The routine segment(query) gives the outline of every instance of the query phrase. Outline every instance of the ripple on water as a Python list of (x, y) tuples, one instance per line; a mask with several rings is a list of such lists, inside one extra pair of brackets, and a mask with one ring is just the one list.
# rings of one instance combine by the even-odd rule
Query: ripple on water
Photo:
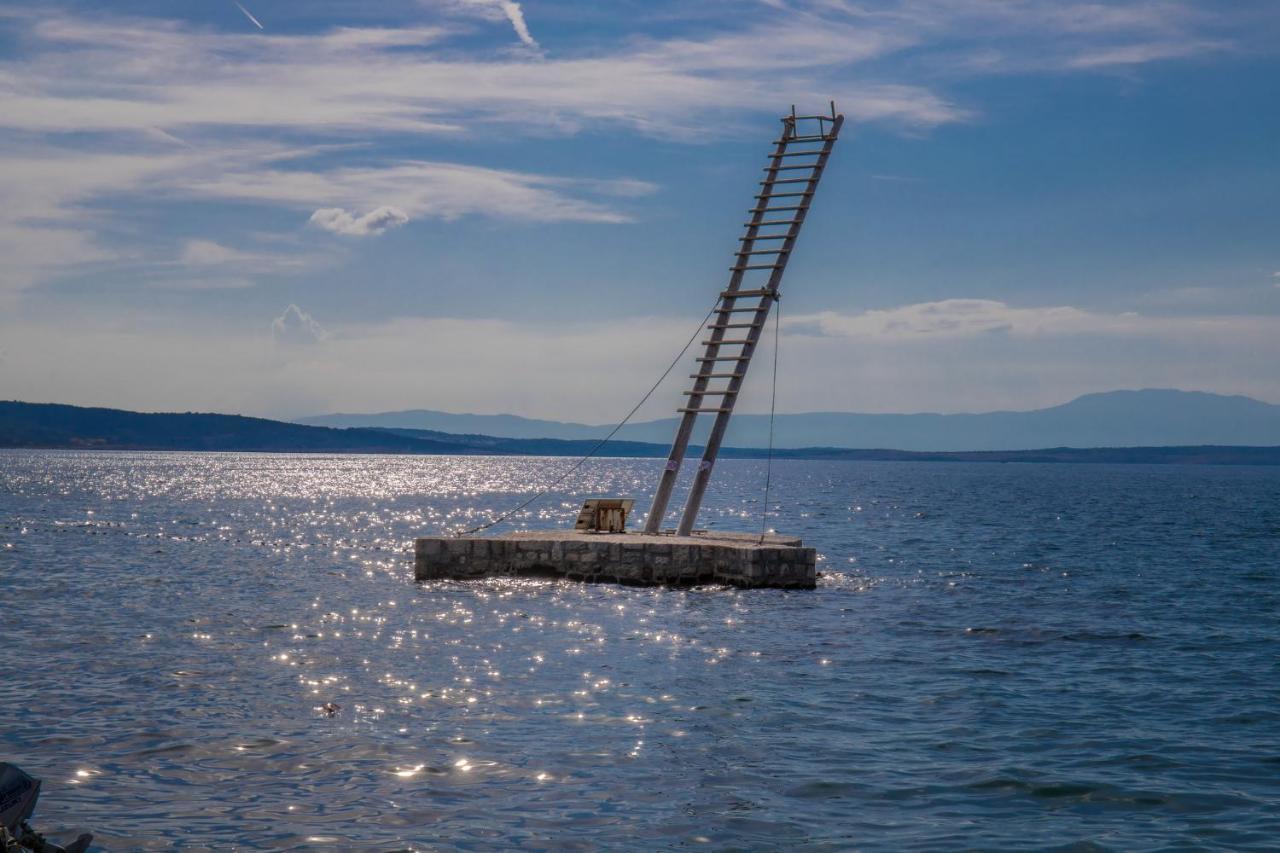
[[(815, 592), (635, 589), (530, 579), (414, 584), (409, 549), (413, 536), (480, 522), (561, 471), (565, 459), (5, 452), (0, 452), (0, 569), (9, 619), (0, 620), (0, 737), (4, 755), (45, 779), (40, 826), (93, 828), (105, 849), (467, 846), (655, 849), (699, 841), (714, 847), (1045, 848), (1266, 847), (1280, 831), (1280, 687), (1274, 567), (1280, 564), (1280, 471), (1260, 469), (775, 462), (776, 526), (801, 533), (822, 552), (822, 576)], [(585, 465), (578, 491), (555, 494), (517, 519), (521, 526), (565, 525), (587, 493), (646, 494), (660, 461), (603, 459)], [(763, 468), (754, 461), (723, 461), (705, 513), (709, 527), (753, 527)]]

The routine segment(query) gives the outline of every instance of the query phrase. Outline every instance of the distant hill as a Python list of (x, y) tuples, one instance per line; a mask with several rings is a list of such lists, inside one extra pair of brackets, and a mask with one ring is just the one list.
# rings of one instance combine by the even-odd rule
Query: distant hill
[(453, 413), (423, 409), (368, 414), (331, 414), (295, 419), (300, 424), (338, 428), (367, 427), (386, 429), (404, 429), (455, 434), (478, 434), (507, 438), (549, 438), (570, 440), (599, 438), (611, 431), (612, 425), (607, 426), (534, 419), (504, 414), (485, 415)]
[[(512, 438), (479, 434), (453, 434), (428, 430), (333, 428), (302, 425), (241, 416), (198, 413), (147, 414), (111, 409), (0, 401), (0, 448), (293, 452), (581, 456), (596, 448), (599, 439)], [(923, 452), (894, 449), (859, 449), (822, 446), (774, 450), (777, 458), (881, 461), (1024, 462), (1077, 462), (1280, 465), (1280, 446), (1187, 446), (1167, 447), (1057, 448), (1004, 451)], [(668, 444), (613, 440), (599, 449), (600, 456), (666, 457)], [(762, 448), (724, 447), (720, 455), (727, 458), (761, 458), (767, 453)], [(702, 448), (691, 445), (688, 454), (696, 459)]]
[[(1008, 462), (1065, 463), (1280, 465), (1280, 446), (1169, 446), (1161, 447), (1073, 448), (1065, 447), (1004, 451), (910, 451), (890, 449), (863, 449), (828, 447), (780, 448), (772, 452), (773, 458), (792, 459), (864, 461)], [(427, 437), (503, 454), (559, 456), (582, 456), (596, 448), (600, 439), (521, 439), (476, 435), (454, 436), (444, 433), (420, 430), (388, 430), (397, 434)], [(665, 458), (670, 450), (668, 444), (612, 440), (600, 448), (600, 456)], [(765, 458), (769, 452), (765, 448), (723, 447), (720, 453), (721, 458)], [(699, 458), (704, 447), (690, 444), (687, 459)]]
[[(826, 412), (778, 415), (775, 426), (775, 446), (789, 448), (816, 447), (874, 448), (927, 451), (1023, 450), (1050, 447), (1127, 447), (1221, 445), (1267, 446), (1280, 444), (1280, 407), (1246, 397), (1173, 390), (1149, 389), (1088, 394), (1062, 405), (1033, 411), (1008, 411), (973, 414), (869, 414)], [(325, 426), (431, 430), (515, 438), (589, 439), (605, 435), (612, 426), (529, 419), (516, 416), (455, 414), (425, 409), (364, 415), (340, 414), (303, 418), (300, 423)], [(724, 442), (735, 447), (762, 447), (768, 443), (768, 415), (739, 414), (732, 421)], [(631, 424), (619, 431), (618, 439), (641, 442), (668, 443), (675, 431), (675, 417)], [(709, 424), (703, 424), (693, 440), (704, 441)]]
[(375, 430), (331, 429), (232, 415), (197, 413), (150, 414), (111, 409), (0, 401), (0, 447), (107, 449), (397, 453), (471, 453), (477, 450), (424, 437), (416, 438)]

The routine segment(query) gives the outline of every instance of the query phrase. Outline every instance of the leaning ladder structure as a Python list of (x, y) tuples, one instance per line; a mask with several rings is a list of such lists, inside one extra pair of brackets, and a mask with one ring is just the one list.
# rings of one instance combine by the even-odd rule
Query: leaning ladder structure
[[(697, 369), (690, 390), (683, 392), (688, 402), (679, 408), (682, 417), (646, 521), (645, 534), (658, 534), (699, 414), (714, 414), (715, 418), (676, 533), (681, 536), (690, 536), (738, 395), (774, 301), (779, 299), (781, 280), (843, 122), (832, 103), (830, 115), (797, 115), (794, 109), (781, 119), (783, 129), (771, 156), (745, 228), (727, 286), (720, 296)], [(710, 388), (710, 380), (726, 380), (722, 387)]]

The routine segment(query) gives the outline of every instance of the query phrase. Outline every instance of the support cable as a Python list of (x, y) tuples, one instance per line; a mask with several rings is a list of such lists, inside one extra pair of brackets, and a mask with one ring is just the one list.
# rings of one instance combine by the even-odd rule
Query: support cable
[(718, 309), (721, 301), (719, 296), (711, 308), (700, 322), (680, 352), (657, 380), (623, 419), (605, 437), (601, 439), (581, 458), (540, 491), (516, 506), (490, 521), (454, 534), (459, 538), (471, 535), (495, 526), (523, 510), (547, 494), (577, 470), (590, 459), (621, 430), (649, 399), (674, 368), (678, 365), (712, 316)]
[(772, 384), (765, 483), (761, 522), (760, 544), (763, 544), (767, 533), (767, 525), (769, 513), (769, 498), (771, 482), (771, 470), (773, 450), (779, 351), (781, 305), (780, 300), (775, 299), (775, 329), (773, 353), (773, 367)]

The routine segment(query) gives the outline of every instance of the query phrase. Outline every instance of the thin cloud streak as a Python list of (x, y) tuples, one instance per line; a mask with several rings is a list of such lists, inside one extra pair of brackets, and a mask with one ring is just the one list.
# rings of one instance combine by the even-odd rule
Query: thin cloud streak
[(609, 205), (576, 195), (593, 192), (614, 197), (634, 194), (639, 181), (622, 180), (618, 192), (611, 192), (612, 181), (588, 181), (440, 162), (408, 161), (383, 167), (340, 168), (323, 171), (266, 169), (223, 173), (186, 181), (176, 177), (174, 191), (196, 197), (260, 202), (299, 208), (337, 208), (344, 211), (392, 208), (405, 217), (454, 220), (471, 214), (516, 221), (621, 223), (631, 217)]
[(498, 5), (510, 22), (518, 38), (527, 46), (535, 48), (539, 47), (538, 43), (532, 36), (525, 19), (521, 4), (512, 0), (499, 0)]
[(782, 322), (785, 333), (794, 336), (906, 343), (943, 340), (988, 339), (997, 336), (1024, 339), (1061, 338), (1103, 336), (1122, 338), (1198, 335), (1263, 334), (1275, 324), (1273, 318), (1230, 315), (1159, 316), (1128, 312), (1105, 313), (1068, 306), (1022, 307), (995, 300), (957, 298), (847, 314), (829, 311), (788, 317)]
[[(307, 169), (298, 165), (316, 151), (259, 142), (244, 142), (234, 145), (206, 145), (123, 154), (46, 150), (0, 156), (0, 258), (0, 298), (32, 287), (43, 279), (93, 264), (146, 260), (146, 255), (99, 242), (93, 232), (104, 223), (90, 208), (100, 199), (135, 193), (157, 200), (242, 201), (296, 210), (301, 225), (321, 207), (382, 213), (360, 224), (354, 214), (345, 234), (372, 234), (412, 218), (455, 220), (464, 216), (481, 216), (524, 222), (621, 223), (632, 218), (619, 205), (657, 191), (653, 185), (636, 179), (586, 180), (425, 161), (400, 162), (384, 167)], [(182, 258), (189, 267), (200, 261), (232, 265), (239, 257), (229, 251), (220, 255), (209, 245), (187, 243)], [(279, 273), (302, 264), (256, 254), (239, 265), (247, 268), (260, 261), (259, 271)], [(161, 255), (152, 261), (165, 264), (171, 259)]]
[(903, 40), (847, 25), (760, 27), (703, 38), (623, 45), (609, 52), (550, 60), (503, 57), (485, 59), (427, 52), (449, 35), (446, 29), (429, 27), (399, 30), (345, 29), (319, 34), (267, 36), (252, 40), (160, 22), (86, 23), (72, 17), (34, 23), (28, 32), (39, 51), (24, 63), (0, 68), (14, 83), (2, 97), (10, 108), (0, 111), (0, 126), (33, 132), (167, 130), (204, 126), (297, 128), (317, 132), (360, 131), (450, 133), (478, 121), (525, 129), (573, 128), (582, 123), (619, 124), (655, 136), (706, 135), (706, 115), (775, 110), (778, 90), (821, 101), (840, 88), (846, 112), (866, 119), (923, 128), (960, 119), (966, 114), (923, 86), (865, 80), (851, 86), (843, 75), (828, 81), (829, 70), (886, 55), (904, 44)]
[[(525, 17), (522, 5), (514, 0), (453, 0), (449, 7), (453, 11), (467, 15), (474, 15), (490, 20), (504, 20), (510, 25), (516, 36), (525, 47), (540, 50), (540, 45), (531, 33)], [(429, 7), (438, 5), (438, 0), (423, 0), (422, 5)]]
[(253, 15), (237, 0), (233, 0), (234, 4), (260, 31), (265, 29), (258, 19)]

